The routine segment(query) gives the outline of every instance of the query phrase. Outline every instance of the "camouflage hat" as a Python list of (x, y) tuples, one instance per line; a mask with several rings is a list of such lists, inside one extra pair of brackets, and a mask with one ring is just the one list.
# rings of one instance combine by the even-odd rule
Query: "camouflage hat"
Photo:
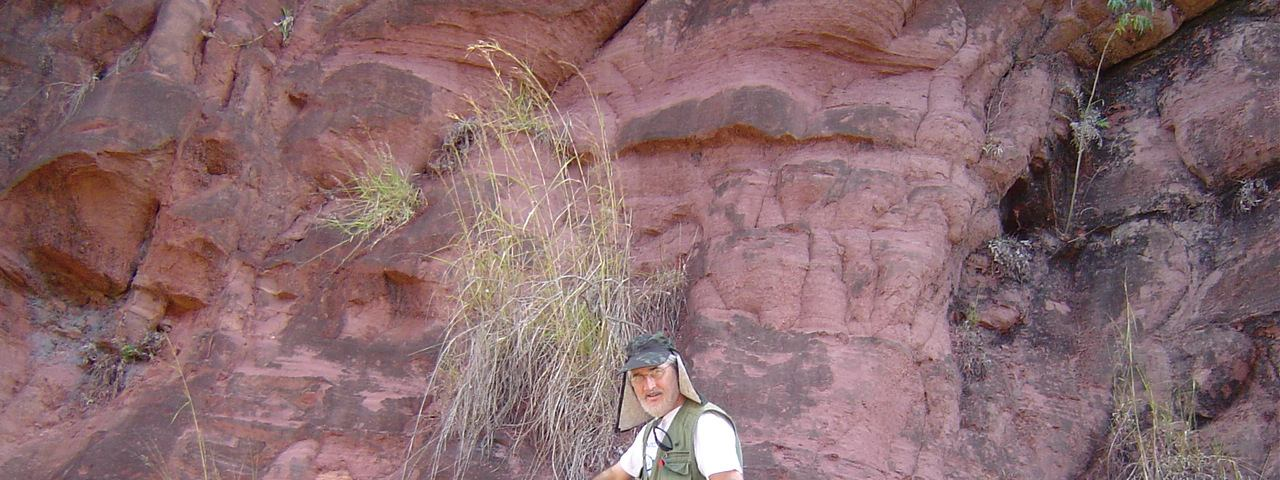
[(650, 367), (659, 365), (670, 359), (672, 354), (676, 352), (674, 345), (670, 338), (663, 331), (650, 334), (638, 336), (629, 343), (626, 350), (627, 360), (619, 371), (626, 372), (638, 368)]

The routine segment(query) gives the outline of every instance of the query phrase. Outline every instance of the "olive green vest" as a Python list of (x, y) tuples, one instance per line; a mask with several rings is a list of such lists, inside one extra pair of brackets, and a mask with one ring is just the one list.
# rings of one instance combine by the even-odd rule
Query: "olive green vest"
[[(642, 467), (641, 480), (707, 480), (699, 471), (693, 450), (694, 446), (693, 439), (696, 431), (697, 421), (703, 412), (711, 412), (725, 418), (736, 432), (732, 419), (717, 406), (709, 402), (699, 404), (687, 399), (672, 421), (666, 437), (672, 447), (669, 451), (658, 450), (652, 471), (646, 477), (646, 472)], [(659, 422), (661, 418), (655, 418), (644, 426), (642, 445), (647, 445), (654, 426)], [(740, 439), (735, 446), (740, 466), (742, 462)]]

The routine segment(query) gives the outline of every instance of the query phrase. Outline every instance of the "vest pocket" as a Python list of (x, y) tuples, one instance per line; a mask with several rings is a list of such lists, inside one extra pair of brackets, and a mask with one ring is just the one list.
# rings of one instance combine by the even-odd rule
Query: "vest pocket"
[(690, 452), (679, 452), (673, 451), (666, 453), (664, 460), (663, 468), (683, 477), (690, 474)]

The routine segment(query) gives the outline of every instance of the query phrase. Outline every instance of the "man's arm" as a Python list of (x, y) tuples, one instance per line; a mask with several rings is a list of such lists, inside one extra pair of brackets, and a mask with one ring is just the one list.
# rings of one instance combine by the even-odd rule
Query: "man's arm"
[[(593, 480), (632, 480), (632, 477), (623, 470), (619, 465), (615, 464), (608, 469), (593, 477)], [(722, 480), (713, 478), (708, 480)], [(736, 480), (741, 480), (740, 475)], [(725, 477), (727, 480), (733, 477)]]
[(734, 470), (735, 471), (723, 472), (711, 475), (707, 480), (744, 480), (741, 472)]

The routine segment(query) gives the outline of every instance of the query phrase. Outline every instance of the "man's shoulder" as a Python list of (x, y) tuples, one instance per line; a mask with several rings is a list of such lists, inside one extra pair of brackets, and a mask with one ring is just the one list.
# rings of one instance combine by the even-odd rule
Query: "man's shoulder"
[(727, 414), (717, 406), (708, 402), (702, 406), (699, 416), (693, 427), (694, 431), (694, 449), (700, 471), (705, 466), (709, 467), (709, 472), (722, 472), (734, 469), (740, 470), (742, 462), (740, 444), (736, 428)]
[(700, 418), (705, 416), (709, 413), (713, 413), (726, 418), (726, 419), (730, 418), (727, 412), (719, 406), (709, 401), (707, 401), (698, 406)]
[(724, 410), (709, 402), (702, 404), (696, 423), (695, 429), (702, 430), (706, 427), (710, 427), (719, 430), (726, 428), (731, 431), (736, 431), (736, 428), (731, 418)]

